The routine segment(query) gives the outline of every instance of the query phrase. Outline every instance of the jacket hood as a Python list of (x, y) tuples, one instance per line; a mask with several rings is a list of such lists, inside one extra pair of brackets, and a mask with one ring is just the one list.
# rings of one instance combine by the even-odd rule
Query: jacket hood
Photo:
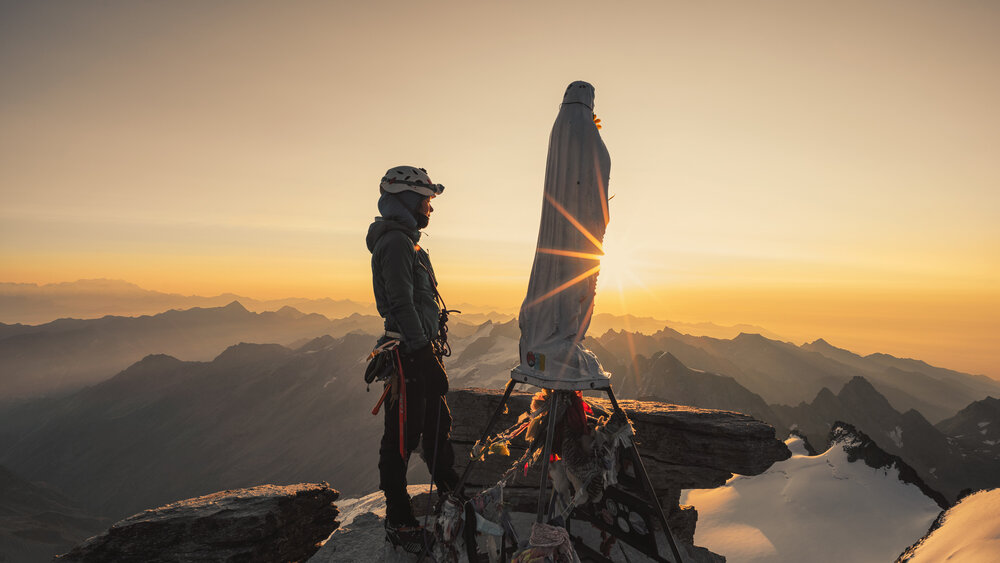
[(402, 231), (416, 243), (420, 238), (421, 232), (415, 228), (403, 224), (396, 220), (380, 217), (376, 217), (370, 226), (366, 238), (367, 247), (370, 252), (374, 252), (377, 241), (385, 234), (392, 231)]
[(381, 217), (387, 219), (394, 220), (404, 225), (414, 229), (418, 228), (417, 218), (422, 201), (428, 197), (412, 191), (405, 191), (397, 193), (391, 193), (387, 192), (382, 194), (378, 202), (378, 207)]

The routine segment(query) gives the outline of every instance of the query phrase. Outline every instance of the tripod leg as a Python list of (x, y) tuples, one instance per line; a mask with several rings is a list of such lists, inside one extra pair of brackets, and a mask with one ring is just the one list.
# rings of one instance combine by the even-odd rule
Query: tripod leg
[[(481, 444), (489, 435), (490, 431), (502, 412), (516, 384), (515, 380), (511, 379), (506, 386), (504, 395), (501, 400), (492, 416), (489, 420), (479, 441)], [(454, 490), (456, 494), (460, 494), (465, 483), (470, 473), (472, 467), (476, 460), (470, 460), (466, 466)]]
[(549, 399), (549, 404), (547, 416), (547, 426), (546, 437), (543, 449), (543, 453), (539, 491), (538, 505), (536, 522), (543, 523), (543, 514), (547, 505), (545, 497), (547, 487), (549, 458), (551, 454), (555, 431), (556, 422), (558, 418), (558, 405), (559, 391), (553, 391)]
[[(660, 504), (653, 486), (649, 478), (642, 459), (635, 444), (633, 439), (632, 447), (635, 453), (636, 467), (638, 476), (642, 481), (651, 497), (661, 523), (663, 527), (664, 534), (667, 539), (673, 555), (675, 563), (681, 563), (682, 561), (679, 551), (668, 525), (666, 517)], [(613, 407), (616, 411), (621, 410), (610, 386), (606, 390)]]

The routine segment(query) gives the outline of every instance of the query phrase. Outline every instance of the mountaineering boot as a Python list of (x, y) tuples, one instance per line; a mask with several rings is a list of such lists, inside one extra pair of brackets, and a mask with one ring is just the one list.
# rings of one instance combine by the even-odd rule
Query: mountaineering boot
[(408, 527), (395, 529), (386, 527), (386, 540), (395, 548), (397, 547), (410, 554), (418, 555), (422, 553), (430, 553), (434, 540), (433, 534), (426, 532), (423, 528), (419, 526), (415, 528)]
[(420, 526), (413, 513), (409, 496), (406, 494), (394, 494), (387, 491), (386, 498), (386, 528), (391, 526), (396, 528), (405, 527)]
[(387, 540), (394, 546), (399, 547), (409, 553), (419, 554), (424, 548), (424, 532), (418, 521), (413, 514), (409, 498), (396, 495), (387, 495), (385, 527)]
[(429, 547), (432, 538), (428, 537), (423, 528), (411, 513), (407, 516), (390, 518), (388, 512), (385, 523), (386, 539), (392, 546), (401, 548), (408, 553), (419, 554)]

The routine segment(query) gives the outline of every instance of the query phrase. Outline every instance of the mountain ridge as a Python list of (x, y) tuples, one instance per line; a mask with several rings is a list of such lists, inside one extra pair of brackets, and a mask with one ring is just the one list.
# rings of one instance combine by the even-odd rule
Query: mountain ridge
[(102, 380), (118, 372), (151, 353), (161, 353), (192, 361), (210, 360), (235, 342), (272, 342), (286, 344), (327, 334), (343, 335), (349, 332), (359, 331), (374, 335), (382, 330), (383, 323), (380, 317), (358, 315), (334, 320), (318, 314), (304, 314), (290, 307), (278, 312), (253, 313), (236, 300), (220, 307), (197, 307), (182, 310), (172, 309), (158, 314), (127, 317), (109, 315), (96, 319), (62, 319), (41, 325), (25, 326), (17, 330), (7, 329), (0, 338), (0, 371), (8, 376), (0, 381), (0, 398), (30, 397), (50, 393), (65, 393)]

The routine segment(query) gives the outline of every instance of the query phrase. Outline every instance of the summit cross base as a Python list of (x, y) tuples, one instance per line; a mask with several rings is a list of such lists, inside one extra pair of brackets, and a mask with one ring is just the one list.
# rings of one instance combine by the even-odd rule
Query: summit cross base
[[(649, 498), (643, 499), (617, 486), (608, 487), (601, 502), (605, 508), (601, 511), (592, 506), (577, 507), (567, 516), (566, 525), (567, 531), (574, 515), (578, 515), (608, 534), (634, 547), (657, 561), (669, 563), (684, 563), (669, 527), (667, 520), (632, 436), (626, 453), (631, 452), (629, 457), (635, 480)], [(542, 453), (542, 463), (536, 519), (538, 523), (548, 522), (553, 516), (555, 511), (554, 502), (547, 502), (548, 468), (556, 424), (547, 424), (545, 441)], [(660, 555), (651, 529), (643, 530), (628, 520), (633, 516), (644, 522), (643, 516), (651, 516), (658, 521), (669, 546), (673, 560), (667, 559)], [(521, 382), (512, 378), (507, 384), (502, 398), (488, 422), (478, 443), (485, 443), (495, 423), (504, 410), (516, 384)], [(571, 536), (575, 544), (584, 546), (588, 560), (611, 561), (583, 543), (579, 537)], [(553, 390), (554, 394), (548, 402), (553, 411), (548, 421), (558, 420), (558, 407), (557, 394), (574, 392), (567, 390)], [(593, 390), (606, 392), (615, 412), (622, 411), (609, 382), (606, 387)], [(455, 491), (462, 491), (473, 466), (477, 460), (473, 459), (465, 467)], [(612, 505), (615, 512), (609, 520), (605, 513)], [(625, 526), (618, 523), (619, 516), (624, 518)]]

